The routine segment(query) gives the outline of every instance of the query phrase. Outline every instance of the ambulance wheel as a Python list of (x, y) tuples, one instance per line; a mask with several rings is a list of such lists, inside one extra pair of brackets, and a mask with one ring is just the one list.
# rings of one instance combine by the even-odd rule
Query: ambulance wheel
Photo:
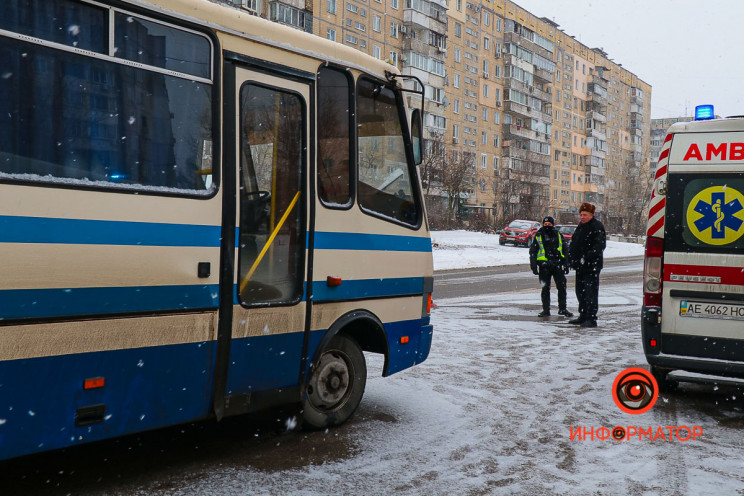
[(314, 364), (302, 407), (303, 426), (310, 429), (324, 429), (328, 427), (341, 424), (350, 418), (360, 403), (365, 389), (367, 372), (365, 359), (360, 347), (353, 339), (339, 335), (334, 337), (323, 351), (318, 361)]
[(668, 375), (672, 370), (655, 366), (651, 366), (650, 369), (652, 376), (655, 378), (659, 388), (659, 392), (671, 392), (677, 389), (677, 382), (669, 380)]

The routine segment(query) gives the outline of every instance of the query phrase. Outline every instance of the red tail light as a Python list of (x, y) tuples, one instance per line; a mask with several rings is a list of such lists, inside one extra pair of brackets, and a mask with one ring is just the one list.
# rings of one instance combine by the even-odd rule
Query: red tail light
[(648, 237), (646, 241), (644, 271), (643, 292), (644, 290), (644, 306), (661, 306), (662, 296), (663, 255), (663, 238)]

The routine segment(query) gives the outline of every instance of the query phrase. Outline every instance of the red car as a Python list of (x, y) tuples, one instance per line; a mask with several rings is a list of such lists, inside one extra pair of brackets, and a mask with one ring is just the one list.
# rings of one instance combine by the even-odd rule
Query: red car
[(513, 220), (503, 229), (500, 235), (499, 242), (500, 245), (504, 245), (507, 243), (513, 243), (515, 246), (520, 245), (528, 247), (532, 244), (535, 235), (541, 226), (540, 222), (527, 220)]
[(563, 234), (564, 238), (569, 245), (572, 239), (573, 234), (577, 227), (577, 225), (556, 225), (555, 227), (559, 232)]

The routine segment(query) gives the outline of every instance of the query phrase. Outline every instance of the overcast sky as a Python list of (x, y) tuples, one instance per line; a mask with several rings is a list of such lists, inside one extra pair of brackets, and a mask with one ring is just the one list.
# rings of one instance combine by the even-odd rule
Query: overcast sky
[(612, 60), (627, 69), (652, 86), (652, 118), (674, 117), (692, 115), (695, 105), (714, 104), (717, 116), (744, 115), (744, 57), (737, 51), (744, 46), (744, 0), (515, 0), (516, 4), (538, 17), (545, 17), (559, 24), (562, 30), (590, 48), (599, 47), (604, 49)]

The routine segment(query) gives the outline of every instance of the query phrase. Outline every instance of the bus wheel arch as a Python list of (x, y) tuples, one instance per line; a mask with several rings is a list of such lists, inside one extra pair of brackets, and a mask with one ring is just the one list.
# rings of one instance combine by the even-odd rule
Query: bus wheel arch
[(310, 429), (322, 429), (341, 424), (351, 417), (360, 403), (365, 389), (367, 373), (366, 361), (362, 351), (384, 353), (387, 367), (387, 348), (382, 325), (378, 319), (367, 312), (362, 311), (348, 313), (337, 320), (319, 344), (314, 356), (302, 400), (302, 410), (303, 426)]

